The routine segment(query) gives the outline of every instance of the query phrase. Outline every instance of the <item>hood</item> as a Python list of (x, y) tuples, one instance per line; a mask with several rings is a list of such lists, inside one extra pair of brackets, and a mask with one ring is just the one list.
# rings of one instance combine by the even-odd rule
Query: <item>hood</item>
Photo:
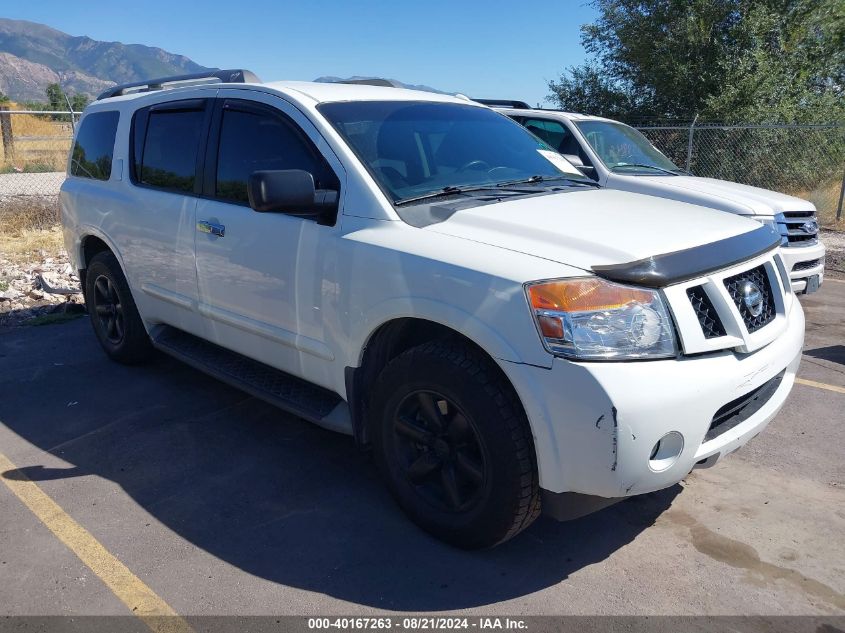
[(448, 235), (487, 244), (588, 270), (593, 266), (625, 263), (657, 255), (683, 250), (735, 236), (759, 228), (759, 223), (737, 216), (676, 201), (606, 189), (591, 189), (521, 198), (459, 210), (444, 221), (427, 226), (424, 230)]
[(625, 180), (625, 190), (665, 197), (746, 215), (771, 216), (777, 213), (788, 211), (815, 211), (814, 205), (810, 202), (796, 197), (757, 187), (716, 179), (691, 176), (618, 176), (613, 178), (613, 187)]

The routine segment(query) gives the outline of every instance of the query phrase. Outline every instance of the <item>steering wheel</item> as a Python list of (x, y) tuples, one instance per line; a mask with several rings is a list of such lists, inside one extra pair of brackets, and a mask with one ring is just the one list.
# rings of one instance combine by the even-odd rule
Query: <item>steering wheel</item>
[(482, 160), (476, 159), (477, 160), (472, 160), (466, 163), (459, 168), (458, 168), (457, 172), (463, 172), (469, 170), (488, 171), (491, 169), (490, 165), (486, 162)]

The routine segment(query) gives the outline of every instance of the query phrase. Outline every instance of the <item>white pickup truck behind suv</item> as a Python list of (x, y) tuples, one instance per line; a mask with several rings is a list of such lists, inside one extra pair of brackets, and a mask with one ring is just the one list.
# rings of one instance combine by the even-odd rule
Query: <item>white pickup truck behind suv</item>
[(488, 108), (456, 97), (374, 86), (287, 82), (263, 84), (245, 71), (221, 71), (210, 77), (169, 78), (112, 89), (86, 109), (77, 132), (61, 197), (65, 242), (81, 278), (94, 331), (106, 354), (118, 362), (139, 363), (155, 347), (303, 418), (349, 435), (371, 452), (397, 502), (415, 522), (438, 537), (461, 547), (489, 547), (516, 535), (544, 511), (558, 519), (576, 517), (627, 497), (672, 486), (696, 467), (708, 467), (758, 434), (783, 406), (798, 368), (804, 333), (803, 311), (790, 289), (776, 230), (747, 219), (665, 199), (599, 188), (523, 127)]
[(825, 247), (818, 237), (819, 228), (815, 206), (807, 200), (757, 187), (716, 179), (693, 176), (678, 167), (651, 144), (643, 134), (628, 125), (606, 118), (553, 110), (531, 109), (526, 102), (482, 99), (477, 101), (493, 107), (519, 122), (566, 157), (582, 171), (604, 187), (662, 197), (716, 209), (744, 216), (773, 226), (781, 236), (782, 255), (790, 276), (792, 288), (795, 292), (808, 293), (816, 291), (823, 282)]

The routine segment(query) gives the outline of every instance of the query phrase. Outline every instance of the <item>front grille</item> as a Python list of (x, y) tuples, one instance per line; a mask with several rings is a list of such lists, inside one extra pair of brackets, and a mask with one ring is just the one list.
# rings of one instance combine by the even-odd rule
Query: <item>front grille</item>
[(812, 260), (803, 262), (799, 262), (794, 265), (792, 269), (793, 272), (811, 269), (821, 265), (823, 259), (816, 259)]
[[(734, 302), (742, 317), (745, 325), (749, 333), (759, 330), (774, 319), (776, 312), (772, 289), (764, 265), (752, 269), (725, 279), (724, 284), (731, 298)], [(746, 286), (749, 282), (760, 291), (762, 304), (761, 311), (756, 315), (752, 312), (752, 308), (746, 302)]]
[(714, 416), (704, 440), (705, 442), (713, 439), (738, 425), (752, 416), (765, 405), (777, 390), (785, 374), (785, 369), (782, 372), (754, 390), (728, 403), (719, 409)]
[(782, 237), (782, 245), (804, 246), (812, 244), (816, 242), (818, 238), (818, 225), (815, 212), (811, 211), (796, 211), (777, 214), (775, 220), (778, 230)]
[(725, 336), (726, 332), (722, 323), (714, 307), (703, 286), (697, 286), (687, 289), (687, 295), (691, 303), (702, 329), (705, 339), (715, 338)]

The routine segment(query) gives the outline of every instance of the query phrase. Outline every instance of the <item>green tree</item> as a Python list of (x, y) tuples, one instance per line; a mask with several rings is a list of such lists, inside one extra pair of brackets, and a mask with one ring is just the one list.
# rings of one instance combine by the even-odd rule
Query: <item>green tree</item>
[(8, 103), (11, 99), (1, 91), (0, 92), (0, 103)]
[(585, 64), (567, 69), (559, 79), (549, 83), (549, 100), (563, 108), (581, 110), (625, 119), (652, 118), (691, 119), (696, 113), (708, 120), (743, 121), (804, 121), (839, 120), (845, 117), (845, 4), (840, 0), (593, 0), (600, 16), (594, 23), (582, 26), (582, 42), (591, 59)]
[[(87, 95), (78, 93), (71, 95), (65, 93), (61, 86), (57, 82), (47, 85), (46, 94), (48, 102), (45, 108), (34, 108), (37, 109), (45, 109), (61, 111), (67, 111), (69, 103), (72, 110), (77, 113), (82, 111), (89, 104), (89, 99)], [(64, 115), (54, 115), (54, 119), (59, 119)]]
[(74, 112), (81, 112), (90, 102), (90, 100), (86, 94), (75, 93), (70, 100), (71, 102), (71, 106)]
[(59, 83), (50, 83), (46, 89), (46, 94), (49, 107), (52, 110), (67, 110), (67, 105), (65, 99), (65, 94)]

